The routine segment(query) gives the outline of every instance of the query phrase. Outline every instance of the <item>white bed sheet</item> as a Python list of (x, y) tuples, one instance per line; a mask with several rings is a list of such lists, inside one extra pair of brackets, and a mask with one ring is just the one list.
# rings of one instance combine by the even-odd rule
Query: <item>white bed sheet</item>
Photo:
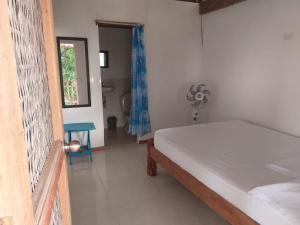
[(300, 166), (294, 165), (290, 168), (284, 164), (286, 158), (300, 158), (300, 139), (295, 137), (271, 130), (242, 121), (229, 121), (225, 122), (221, 122), (182, 127), (159, 130), (155, 133), (154, 144), (157, 149), (180, 166), (191, 174), (200, 181), (237, 207), (260, 224), (267, 225), (281, 225), (290, 224), (288, 217), (284, 216), (270, 204), (248, 193), (248, 192), (257, 187), (278, 183), (292, 182), (297, 179), (297, 171), (300, 171)]
[(289, 224), (295, 225), (299, 224), (300, 218), (300, 185), (299, 181), (292, 183), (281, 183), (264, 186), (258, 187), (250, 191), (249, 194), (257, 198), (261, 199), (261, 201), (266, 202), (275, 210), (287, 220)]

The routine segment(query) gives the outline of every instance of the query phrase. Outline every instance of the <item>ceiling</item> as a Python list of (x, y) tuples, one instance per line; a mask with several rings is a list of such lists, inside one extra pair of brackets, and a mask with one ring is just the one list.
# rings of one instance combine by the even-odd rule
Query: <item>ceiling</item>
[(247, 0), (178, 0), (176, 1), (181, 1), (190, 2), (199, 3), (200, 8), (199, 10), (201, 15), (206, 14), (213, 11), (221, 9), (227, 7), (231, 6), (231, 5), (245, 1)]

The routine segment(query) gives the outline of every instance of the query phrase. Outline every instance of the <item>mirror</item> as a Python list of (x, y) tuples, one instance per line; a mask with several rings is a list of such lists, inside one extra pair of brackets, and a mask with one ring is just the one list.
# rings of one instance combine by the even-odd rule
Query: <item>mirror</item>
[(91, 106), (90, 94), (89, 71), (88, 53), (88, 49), (87, 38), (61, 37), (57, 37), (58, 54), (60, 74), (61, 81), (62, 101), (63, 108), (83, 107), (87, 107)]

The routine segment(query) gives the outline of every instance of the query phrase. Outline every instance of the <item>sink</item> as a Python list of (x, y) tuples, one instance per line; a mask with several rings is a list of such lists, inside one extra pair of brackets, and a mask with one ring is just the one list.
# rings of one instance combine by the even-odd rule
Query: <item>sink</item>
[(115, 89), (115, 87), (113, 86), (103, 86), (102, 89), (102, 91), (104, 94), (113, 92)]

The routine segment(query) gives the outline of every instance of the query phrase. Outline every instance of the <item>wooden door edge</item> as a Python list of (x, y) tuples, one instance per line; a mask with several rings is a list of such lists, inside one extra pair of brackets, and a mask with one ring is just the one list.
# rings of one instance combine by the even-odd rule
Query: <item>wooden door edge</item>
[(39, 182), (40, 186), (36, 186), (36, 190), (33, 194), (33, 202), (35, 211), (35, 215), (34, 224), (37, 225), (49, 225), (50, 220), (53, 207), (59, 185), (59, 182), (63, 163), (65, 156), (65, 152), (64, 154), (62, 142), (57, 141), (53, 145), (53, 147), (50, 152), (44, 169), (42, 174), (41, 174)]

